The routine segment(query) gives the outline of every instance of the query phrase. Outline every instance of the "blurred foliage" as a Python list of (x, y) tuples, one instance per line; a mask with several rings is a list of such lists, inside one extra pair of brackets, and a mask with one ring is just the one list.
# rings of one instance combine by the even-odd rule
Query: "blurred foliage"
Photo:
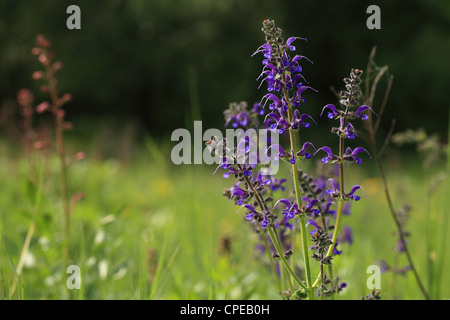
[[(67, 107), (70, 117), (79, 116), (97, 123), (103, 119), (134, 120), (152, 134), (168, 134), (175, 128), (188, 126), (201, 117), (205, 127), (223, 127), (222, 111), (230, 102), (245, 100), (252, 103), (260, 100), (264, 92), (256, 80), (261, 71), (261, 57), (249, 57), (264, 41), (260, 28), (263, 18), (275, 19), (284, 32), (285, 37), (294, 36), (306, 37), (309, 41), (296, 43), (297, 51), (315, 62), (304, 66), (304, 76), (319, 93), (308, 92), (307, 111), (317, 120), (324, 104), (338, 102), (329, 86), (340, 90), (343, 85), (342, 79), (353, 67), (365, 69), (372, 46), (377, 46), (376, 62), (380, 65), (388, 65), (395, 78), (385, 116), (385, 131), (389, 130), (390, 118), (397, 118), (397, 130), (422, 127), (431, 132), (446, 133), (449, 106), (448, 87), (450, 72), (448, 61), (450, 54), (450, 3), (446, 0), (376, 1), (381, 9), (381, 30), (368, 30), (366, 25), (368, 1), (345, 1), (321, 3), (316, 1), (198, 0), (151, 0), (43, 1), (1, 0), (0, 8), (0, 106), (15, 99), (18, 89), (27, 87), (38, 93), (39, 85), (31, 80), (30, 74), (39, 68), (38, 62), (30, 53), (38, 33), (42, 33), (51, 41), (57, 58), (65, 64), (59, 75), (61, 92), (71, 92), (75, 98)], [(81, 30), (67, 30), (66, 25), (66, 7), (75, 3), (81, 7)], [(37, 103), (45, 98), (37, 96)]]

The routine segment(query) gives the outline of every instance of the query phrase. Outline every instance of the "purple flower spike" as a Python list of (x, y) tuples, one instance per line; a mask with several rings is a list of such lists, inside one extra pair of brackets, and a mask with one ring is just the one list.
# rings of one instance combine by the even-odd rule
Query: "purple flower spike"
[(363, 105), (359, 107), (356, 112), (356, 116), (361, 118), (363, 120), (367, 120), (368, 118), (368, 116), (366, 115), (361, 115), (362, 112), (369, 109), (376, 117), (377, 115), (370, 107), (366, 105)]

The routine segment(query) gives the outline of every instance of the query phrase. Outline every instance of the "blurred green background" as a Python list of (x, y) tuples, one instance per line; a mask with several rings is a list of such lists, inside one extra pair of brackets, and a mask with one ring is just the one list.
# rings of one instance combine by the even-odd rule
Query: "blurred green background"
[[(205, 127), (223, 128), (222, 110), (231, 102), (245, 100), (251, 103), (261, 100), (265, 88), (258, 89), (257, 77), (261, 71), (261, 56), (249, 57), (265, 41), (260, 29), (263, 18), (273, 18), (284, 31), (285, 37), (294, 36), (306, 37), (309, 41), (296, 43), (298, 53), (307, 56), (314, 64), (304, 64), (304, 76), (319, 93), (308, 92), (308, 110), (317, 121), (323, 104), (337, 102), (329, 86), (340, 90), (343, 85), (342, 78), (348, 75), (351, 68), (366, 68), (368, 57), (373, 46), (377, 46), (376, 64), (389, 65), (390, 71), (395, 77), (385, 118), (397, 118), (396, 130), (421, 127), (445, 135), (450, 101), (448, 93), (450, 70), (448, 60), (450, 56), (450, 4), (447, 0), (377, 1), (329, 1), (325, 3), (312, 1), (200, 0), (160, 0), (34, 1), (0, 1), (0, 106), (10, 99), (14, 100), (19, 89), (25, 86), (38, 92), (38, 84), (29, 77), (40, 65), (30, 53), (37, 33), (43, 33), (52, 43), (57, 58), (65, 64), (59, 75), (61, 92), (71, 92), (75, 99), (67, 106), (68, 120), (84, 119), (97, 125), (103, 121), (117, 120), (123, 124), (129, 119), (138, 130), (162, 136), (201, 118)], [(66, 7), (75, 3), (81, 7), (82, 30), (67, 30), (66, 25)], [(379, 4), (381, 11), (381, 30), (370, 30), (366, 27), (367, 7), (371, 4)], [(391, 121), (385, 121), (383, 128), (387, 131)]]

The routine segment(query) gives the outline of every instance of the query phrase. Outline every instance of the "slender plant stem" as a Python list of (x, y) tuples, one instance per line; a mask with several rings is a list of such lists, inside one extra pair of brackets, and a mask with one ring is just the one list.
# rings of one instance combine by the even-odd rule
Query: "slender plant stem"
[(373, 155), (375, 159), (379, 173), (383, 183), (384, 189), (385, 197), (388, 203), (390, 213), (395, 222), (402, 245), (408, 261), (415, 277), (417, 283), (425, 299), (429, 300), (430, 298), (421, 280), (416, 268), (414, 264), (405, 239), (404, 236), (404, 232), (401, 224), (394, 209), (392, 200), (390, 194), (387, 181), (383, 167), (379, 156), (376, 148), (374, 136), (370, 134)]
[[(339, 231), (343, 208), (345, 191), (344, 186), (344, 158), (343, 160), (344, 152), (344, 137), (339, 135), (339, 174), (340, 194), (335, 224), (331, 241), (332, 242), (328, 249), (326, 256), (327, 257), (331, 256), (334, 247), (336, 243), (337, 237)], [(345, 128), (347, 115), (349, 108), (347, 105), (345, 112), (344, 119), (341, 123), (340, 129), (341, 131)], [(318, 283), (322, 276), (322, 269), (313, 285), (314, 288)]]
[(68, 165), (66, 160), (63, 131), (63, 116), (59, 115), (60, 108), (60, 104), (55, 80), (53, 75), (53, 71), (51, 67), (47, 67), (47, 74), (49, 85), (49, 91), (52, 103), (52, 112), (54, 116), (55, 126), (56, 148), (58, 156), (60, 160), (60, 188), (63, 210), (62, 222), (63, 236), (63, 257), (65, 265), (67, 266), (69, 261), (69, 250), (70, 228), (70, 213), (68, 197), (67, 180)]
[[(308, 288), (308, 296), (310, 300), (314, 300), (314, 291), (312, 287), (312, 282), (308, 248), (307, 235), (304, 216), (302, 214), (299, 218), (300, 222), (300, 230), (302, 241), (302, 247), (304, 262), (306, 276), (306, 280)], [(300, 210), (302, 201), (301, 200), (301, 193), (298, 174), (297, 161), (291, 165), (292, 171), (292, 175), (294, 186), (297, 204)], [(293, 153), (298, 147), (297, 138), (293, 129), (289, 128), (290, 149)], [(292, 105), (293, 104), (289, 103), (288, 108), (288, 119), (291, 124), (292, 122)], [(290, 101), (287, 89), (283, 86), (283, 94), (286, 102)], [(285, 74), (283, 74), (283, 78), (285, 82)]]

